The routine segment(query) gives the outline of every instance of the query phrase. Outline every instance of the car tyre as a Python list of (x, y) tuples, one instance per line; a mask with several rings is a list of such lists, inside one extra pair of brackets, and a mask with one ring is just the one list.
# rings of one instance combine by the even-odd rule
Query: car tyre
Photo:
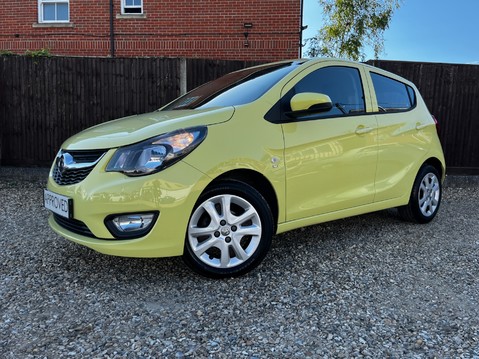
[(436, 168), (429, 164), (425, 164), (421, 168), (418, 173), (415, 180), (410, 197), (409, 203), (406, 205), (398, 208), (400, 216), (407, 221), (418, 223), (427, 223), (433, 220), (437, 213), (441, 202), (442, 192), (442, 186), (439, 173)]
[(239, 276), (250, 271), (260, 264), (269, 250), (274, 232), (274, 220), (269, 205), (261, 193), (251, 186), (242, 182), (230, 180), (218, 183), (207, 189), (199, 198), (190, 217), (187, 230), (183, 259), (188, 266), (198, 273), (211, 278), (223, 278)]

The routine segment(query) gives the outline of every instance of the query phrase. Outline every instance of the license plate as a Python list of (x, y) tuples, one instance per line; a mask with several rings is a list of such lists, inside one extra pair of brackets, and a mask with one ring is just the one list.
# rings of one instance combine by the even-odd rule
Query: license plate
[(67, 218), (71, 218), (73, 213), (73, 199), (55, 193), (45, 189), (44, 192), (44, 207), (49, 210), (63, 217)]

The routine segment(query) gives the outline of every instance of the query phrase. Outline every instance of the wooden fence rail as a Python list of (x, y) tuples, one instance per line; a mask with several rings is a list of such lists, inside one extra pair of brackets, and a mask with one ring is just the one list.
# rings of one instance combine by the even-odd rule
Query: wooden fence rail
[[(34, 58), (15, 56), (0, 58), (0, 165), (29, 166), (48, 166), (63, 141), (73, 134), (93, 125), (115, 118), (152, 111), (180, 95), (180, 78), (185, 75), (189, 89), (227, 73), (254, 64), (237, 61), (187, 59), (184, 67), (184, 60), (169, 58), (77, 58), (70, 57)], [(408, 78), (418, 86), (430, 110), (439, 119), (441, 130), (440, 134), (446, 156), (449, 173), (479, 174), (479, 65), (463, 65), (383, 61), (376, 60), (369, 63)], [(186, 68), (186, 74), (181, 72)]]

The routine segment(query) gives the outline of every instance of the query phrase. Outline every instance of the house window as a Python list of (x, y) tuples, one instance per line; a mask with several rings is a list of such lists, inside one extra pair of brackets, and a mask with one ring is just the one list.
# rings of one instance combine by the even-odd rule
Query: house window
[(122, 0), (122, 14), (143, 14), (143, 1), (141, 0)]
[(39, 23), (50, 23), (65, 22), (69, 22), (69, 0), (38, 0), (39, 12)]

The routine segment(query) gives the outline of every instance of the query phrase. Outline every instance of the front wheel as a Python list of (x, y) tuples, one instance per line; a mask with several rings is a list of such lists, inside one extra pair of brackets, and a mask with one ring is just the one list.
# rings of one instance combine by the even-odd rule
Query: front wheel
[(400, 214), (405, 220), (418, 223), (429, 223), (436, 215), (440, 205), (442, 193), (442, 187), (439, 174), (435, 167), (425, 164), (419, 171), (414, 183), (409, 202), (407, 205), (398, 208)]
[(224, 181), (206, 190), (200, 197), (191, 215), (187, 230), (184, 254), (183, 258), (186, 264), (195, 271), (208, 277), (219, 278), (239, 276), (253, 269), (262, 261), (269, 249), (274, 229), (273, 216), (266, 200), (256, 189), (244, 183), (235, 181)]

